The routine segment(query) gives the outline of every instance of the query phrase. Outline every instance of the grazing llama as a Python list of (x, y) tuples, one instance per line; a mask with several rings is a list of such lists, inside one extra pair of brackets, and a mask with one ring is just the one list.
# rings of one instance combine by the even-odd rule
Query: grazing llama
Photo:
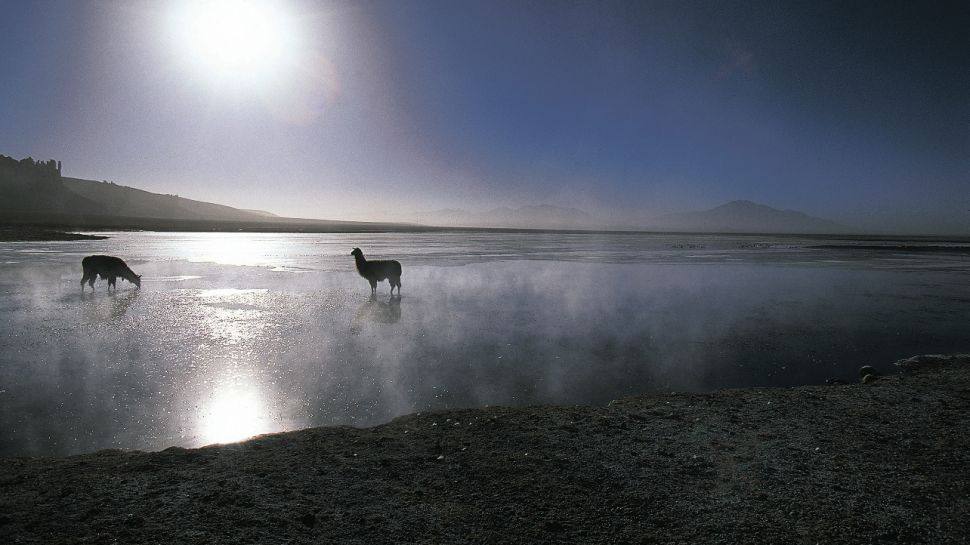
[(109, 291), (113, 286), (116, 290), (116, 279), (120, 277), (125, 279), (140, 289), (140, 276), (134, 273), (121, 258), (103, 255), (93, 255), (85, 257), (82, 261), (83, 276), (80, 282), (83, 293), (86, 281), (93, 290), (95, 279), (99, 276), (103, 279), (107, 279)]
[(395, 260), (378, 260), (368, 261), (359, 248), (354, 248), (351, 253), (354, 257), (358, 273), (370, 283), (372, 290), (372, 294), (376, 292), (376, 287), (378, 282), (385, 280), (389, 281), (392, 296), (395, 287), (397, 287), (399, 297), (400, 293), (402, 268), (399, 262)]

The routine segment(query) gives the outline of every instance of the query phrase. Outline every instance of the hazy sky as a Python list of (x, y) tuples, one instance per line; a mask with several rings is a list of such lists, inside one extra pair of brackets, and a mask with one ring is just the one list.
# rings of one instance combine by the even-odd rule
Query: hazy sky
[[(865, 226), (970, 230), (970, 7), (967, 2), (722, 2), (380, 2), (263, 2), (205, 12), (191, 9), (189, 2), (0, 1), (0, 154), (62, 159), (66, 175), (109, 180), (150, 190), (303, 217), (378, 219), (406, 211), (544, 203), (579, 207), (610, 218), (640, 218), (667, 211), (709, 207), (732, 199), (747, 199)], [(232, 34), (242, 12), (247, 37)]]

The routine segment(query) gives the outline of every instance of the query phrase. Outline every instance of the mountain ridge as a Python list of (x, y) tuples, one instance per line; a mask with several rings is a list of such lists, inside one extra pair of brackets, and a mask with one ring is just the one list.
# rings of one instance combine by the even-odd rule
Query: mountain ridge
[[(359, 227), (370, 231), (381, 225), (397, 230), (405, 229), (452, 228), (650, 231), (667, 232), (841, 234), (854, 231), (850, 227), (793, 210), (782, 210), (747, 200), (735, 200), (710, 209), (666, 214), (645, 222), (620, 224), (598, 218), (580, 209), (541, 204), (494, 208), (481, 212), (455, 208), (401, 215), (397, 215), (397, 223), (338, 221), (281, 217), (266, 211), (244, 209), (171, 195), (161, 194), (114, 183), (62, 176), (60, 162), (27, 159), (17, 160), (0, 154), (0, 214), (19, 223), (39, 221), (109, 226), (165, 226), (167, 222), (179, 222), (180, 229), (219, 222), (256, 228), (306, 230), (331, 228), (348, 229)], [(419, 225), (406, 225), (401, 222), (412, 222)]]
[(755, 233), (805, 234), (838, 234), (852, 232), (850, 227), (833, 221), (808, 215), (800, 211), (775, 208), (748, 200), (734, 200), (710, 209), (666, 214), (649, 221), (646, 228), (652, 230), (694, 232)]

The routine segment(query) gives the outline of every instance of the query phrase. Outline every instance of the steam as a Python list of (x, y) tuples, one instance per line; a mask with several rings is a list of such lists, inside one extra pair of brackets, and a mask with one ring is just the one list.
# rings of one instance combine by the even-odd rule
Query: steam
[[(5, 265), (0, 287), (0, 421), (2, 453), (72, 453), (111, 447), (154, 449), (236, 440), (252, 434), (331, 424), (372, 425), (414, 411), (499, 404), (596, 403), (649, 391), (705, 390), (719, 387), (819, 383), (830, 377), (850, 378), (860, 364), (880, 365), (919, 352), (967, 349), (960, 319), (970, 308), (965, 259), (922, 256), (918, 262), (836, 261), (832, 256), (776, 246), (751, 249), (732, 247), (730, 240), (610, 237), (587, 235), (195, 235), (133, 233), (98, 242), (0, 245), (0, 261), (22, 261)], [(140, 291), (121, 281), (115, 294), (99, 282), (95, 294), (79, 292), (80, 257), (92, 253), (122, 254), (144, 281)], [(404, 262), (404, 297), (391, 300), (384, 283), (374, 301), (347, 254), (352, 246), (363, 246), (372, 257), (394, 257)], [(214, 260), (233, 264), (205, 262), (204, 247), (214, 245)]]

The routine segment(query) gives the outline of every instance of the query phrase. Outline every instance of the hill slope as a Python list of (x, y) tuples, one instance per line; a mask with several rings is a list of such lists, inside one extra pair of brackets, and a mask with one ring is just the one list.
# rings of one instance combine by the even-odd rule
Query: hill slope
[(102, 207), (95, 201), (69, 190), (61, 178), (59, 165), (51, 161), (41, 162), (28, 158), (19, 161), (0, 154), (0, 211), (24, 211), (53, 213), (96, 214), (102, 213)]
[(19, 160), (0, 155), (0, 211), (19, 217), (34, 215), (48, 217), (53, 215), (71, 217), (95, 216), (102, 217), (145, 218), (167, 220), (250, 221), (269, 221), (277, 218), (268, 212), (245, 210), (168, 195), (154, 193), (111, 183), (61, 176), (60, 164), (54, 161), (36, 161), (31, 158)]
[(227, 221), (258, 221), (272, 219), (278, 217), (267, 212), (239, 209), (228, 206), (193, 200), (172, 195), (159, 194), (112, 183), (64, 177), (64, 185), (67, 190), (101, 205), (103, 214), (115, 216), (140, 217), (166, 219)]

